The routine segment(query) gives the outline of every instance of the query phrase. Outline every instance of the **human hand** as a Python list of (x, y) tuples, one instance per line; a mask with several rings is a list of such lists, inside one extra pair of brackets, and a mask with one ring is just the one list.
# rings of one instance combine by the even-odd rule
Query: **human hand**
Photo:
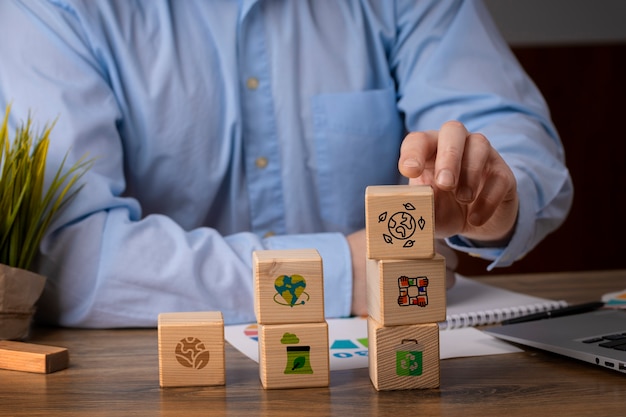
[(398, 166), (401, 173), (410, 179), (410, 184), (426, 184), (432, 186), (435, 194), (435, 231), (437, 237), (442, 238), (457, 235), (462, 235), (470, 239), (500, 245), (508, 241), (515, 227), (519, 203), (516, 182), (513, 172), (500, 155), (491, 145), (485, 136), (479, 133), (469, 133), (463, 124), (457, 121), (450, 121), (443, 124), (439, 131), (412, 132), (407, 135), (402, 144)]

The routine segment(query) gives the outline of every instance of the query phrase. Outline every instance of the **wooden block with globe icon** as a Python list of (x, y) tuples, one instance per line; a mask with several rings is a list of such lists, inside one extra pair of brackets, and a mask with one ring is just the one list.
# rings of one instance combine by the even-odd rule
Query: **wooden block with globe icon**
[(317, 323), (303, 323), (263, 325), (258, 325), (260, 379), (264, 389), (324, 387), (329, 385), (329, 355), (328, 326), (326, 322)]
[(262, 250), (253, 252), (253, 262), (255, 295), (254, 299), (256, 319), (259, 324), (277, 324), (323, 322), (325, 318), (324, 313), (324, 301), (322, 259), (316, 249), (295, 249), (293, 250)]
[(218, 310), (208, 312), (181, 312), (163, 313), (158, 316), (159, 379), (161, 387), (206, 386), (225, 385), (224, 325), (222, 314)]
[(432, 258), (434, 254), (434, 194), (431, 186), (409, 185), (388, 185), (384, 186), (367, 186), (365, 197), (366, 215), (367, 257), (373, 259), (409, 259)]

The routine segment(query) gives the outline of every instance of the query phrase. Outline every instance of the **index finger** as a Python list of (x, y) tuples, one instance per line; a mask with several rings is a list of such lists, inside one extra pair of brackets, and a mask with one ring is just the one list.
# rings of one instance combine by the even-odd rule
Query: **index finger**
[(451, 191), (457, 187), (467, 138), (469, 133), (463, 124), (457, 121), (450, 121), (443, 124), (439, 132), (434, 174), (437, 186), (442, 190)]
[(433, 159), (437, 151), (437, 131), (424, 131), (422, 132), (412, 132), (406, 135), (401, 145), (400, 152), (400, 156), (398, 162), (398, 168), (401, 174), (408, 178), (416, 178), (422, 175), (426, 167), (429, 160)]

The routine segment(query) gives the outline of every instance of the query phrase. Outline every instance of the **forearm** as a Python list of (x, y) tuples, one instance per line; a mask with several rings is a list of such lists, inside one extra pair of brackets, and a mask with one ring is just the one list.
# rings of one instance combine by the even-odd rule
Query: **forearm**
[(227, 323), (254, 322), (252, 265), (252, 250), (310, 247), (318, 249), (323, 258), (325, 285), (326, 315), (332, 317), (349, 315), (351, 291), (349, 255), (344, 238), (337, 234), (299, 235), (261, 239), (250, 233), (241, 233), (223, 237), (216, 230), (205, 227), (186, 232), (165, 216), (153, 215), (138, 221), (129, 221), (127, 210), (118, 209), (97, 213), (65, 227), (45, 240), (39, 262), (40, 272), (48, 277), (48, 285), (40, 303), (38, 318), (49, 323), (75, 327), (154, 327), (159, 312), (221, 310)]

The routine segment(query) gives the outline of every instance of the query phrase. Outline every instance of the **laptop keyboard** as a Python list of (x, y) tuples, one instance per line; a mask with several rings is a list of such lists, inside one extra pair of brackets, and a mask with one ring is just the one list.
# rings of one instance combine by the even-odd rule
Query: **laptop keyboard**
[(596, 344), (601, 347), (623, 351), (626, 351), (626, 332), (623, 333), (611, 334), (603, 336), (595, 337), (581, 341), (584, 343), (589, 344)]

